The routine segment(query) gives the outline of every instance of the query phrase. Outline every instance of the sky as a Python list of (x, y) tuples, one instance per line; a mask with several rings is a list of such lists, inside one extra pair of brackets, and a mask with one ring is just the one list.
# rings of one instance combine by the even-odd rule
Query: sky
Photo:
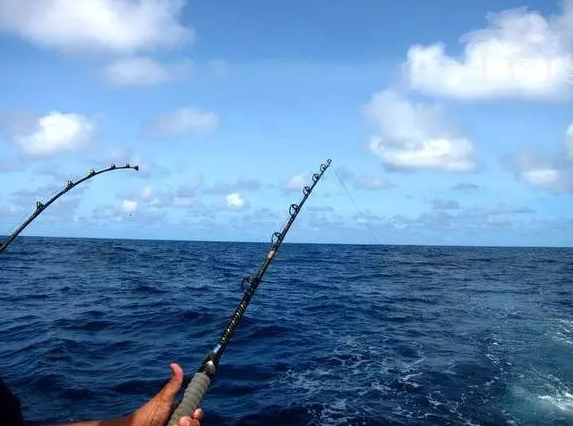
[(450, 0), (386, 2), (378, 0), (255, 1), (111, 0), (0, 0), (0, 234), (9, 234), (34, 210), (36, 201), (46, 201), (67, 183), (111, 164), (138, 164), (141, 171), (118, 171), (101, 175), (62, 197), (26, 230), (23, 235), (117, 238), (238, 241), (265, 241), (284, 224), (290, 204), (301, 199), (303, 187), (325, 159), (332, 158), (332, 165), (299, 216), (287, 241), (325, 243), (548, 246), (573, 246), (573, 1), (491, 0), (464, 2)]

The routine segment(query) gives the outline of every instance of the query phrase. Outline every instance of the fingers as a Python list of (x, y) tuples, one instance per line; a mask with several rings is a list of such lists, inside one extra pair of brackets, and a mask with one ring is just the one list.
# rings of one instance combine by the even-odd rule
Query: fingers
[(202, 409), (200, 407), (193, 412), (192, 418), (196, 420), (200, 421), (203, 419), (204, 415), (204, 413)]
[(163, 400), (170, 403), (172, 402), (182, 386), (184, 374), (182, 369), (177, 363), (171, 363), (170, 367), (172, 375), (170, 380), (165, 386), (163, 390)]
[(177, 426), (200, 426), (199, 420), (193, 419), (189, 417), (185, 416), (185, 417), (180, 418), (178, 423)]
[(180, 419), (177, 426), (200, 426), (200, 421), (204, 418), (204, 414), (202, 409), (198, 408), (193, 413), (192, 417), (185, 416)]

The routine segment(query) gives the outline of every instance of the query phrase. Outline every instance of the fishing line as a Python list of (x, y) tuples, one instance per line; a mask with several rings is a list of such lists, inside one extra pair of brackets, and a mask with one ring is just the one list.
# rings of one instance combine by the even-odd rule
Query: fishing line
[(173, 413), (167, 425), (172, 426), (178, 423), (179, 419), (184, 416), (190, 416), (198, 408), (200, 403), (207, 392), (216, 373), (221, 357), (243, 316), (253, 296), (260, 284), (267, 269), (275, 257), (291, 226), (300, 212), (304, 204), (331, 163), (330, 158), (324, 163), (320, 165), (320, 172), (312, 174), (312, 185), (304, 187), (302, 200), (297, 204), (291, 204), (289, 208), (289, 216), (281, 232), (274, 232), (271, 239), (271, 247), (266, 256), (256, 275), (252, 277), (245, 277), (242, 282), (244, 293), (242, 299), (232, 315), (227, 326), (224, 330), (213, 350), (209, 352), (187, 387), (180, 403)]
[[(355, 208), (357, 213), (360, 215), (362, 211), (359, 207), (353, 196), (351, 194), (341, 177), (333, 166), (333, 171), (343, 189), (348, 197), (351, 201)], [(380, 244), (380, 240), (378, 238), (376, 233), (369, 223), (367, 219), (365, 219), (364, 223), (368, 229), (369, 233), (371, 237), (375, 243)]]
[(131, 166), (129, 163), (124, 166), (117, 166), (113, 164), (108, 168), (97, 171), (91, 169), (87, 175), (75, 182), (70, 180), (66, 184), (64, 188), (45, 203), (38, 201), (36, 203), (36, 209), (4, 242), (0, 242), (0, 255), (4, 252), (10, 243), (34, 220), (48, 207), (55, 201), (73, 188), (90, 179), (98, 175), (115, 170), (132, 169), (139, 172), (139, 166)]

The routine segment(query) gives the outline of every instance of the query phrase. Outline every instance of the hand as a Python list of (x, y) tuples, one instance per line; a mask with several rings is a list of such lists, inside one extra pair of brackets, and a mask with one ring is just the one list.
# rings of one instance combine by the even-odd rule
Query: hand
[[(178, 364), (172, 363), (170, 367), (172, 374), (170, 381), (166, 384), (162, 390), (143, 406), (130, 416), (130, 426), (165, 426), (174, 408), (174, 400), (182, 385), (184, 376), (182, 368)], [(203, 417), (202, 409), (198, 409), (188, 417), (183, 417), (178, 421), (178, 426), (200, 426), (200, 422)]]

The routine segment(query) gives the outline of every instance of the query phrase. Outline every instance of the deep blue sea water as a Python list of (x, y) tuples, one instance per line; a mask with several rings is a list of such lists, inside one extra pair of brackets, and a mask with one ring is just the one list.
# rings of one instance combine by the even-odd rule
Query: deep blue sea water
[[(204, 401), (205, 425), (341, 425), (573, 425), (573, 249), (523, 248), (485, 248), (284, 244), (228, 349), (212, 389)], [(57, 422), (115, 416), (132, 411), (158, 390), (169, 376), (168, 364), (175, 360), (191, 373), (211, 348), (241, 296), (240, 279), (256, 271), (268, 248), (267, 244), (20, 238), (0, 260), (0, 373), (21, 399), (27, 420)]]

